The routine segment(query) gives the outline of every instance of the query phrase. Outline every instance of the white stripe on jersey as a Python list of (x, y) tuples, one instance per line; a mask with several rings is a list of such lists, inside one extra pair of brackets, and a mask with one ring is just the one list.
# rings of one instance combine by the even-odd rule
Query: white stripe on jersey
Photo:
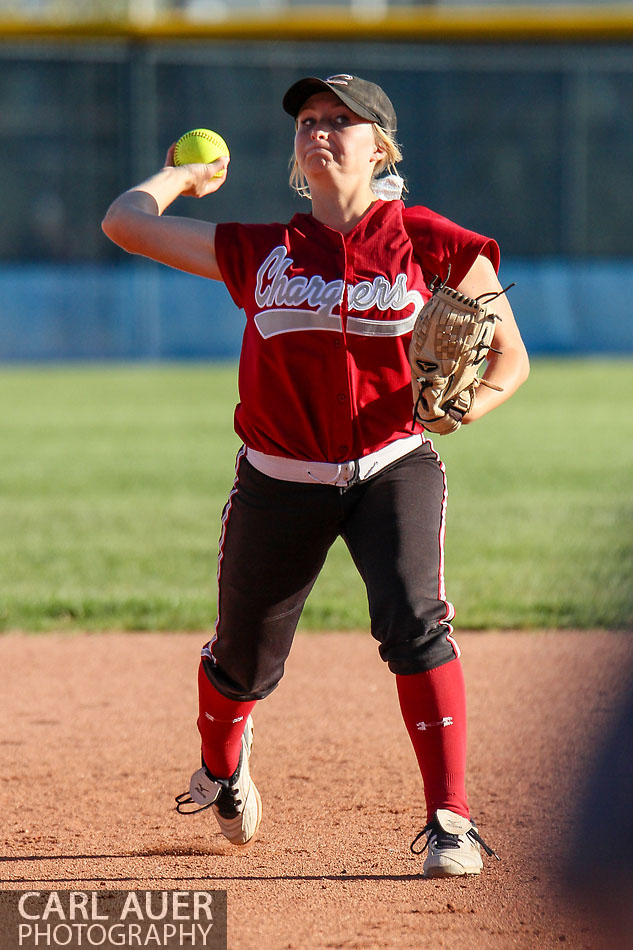
[(262, 311), (255, 316), (254, 320), (259, 332), (264, 339), (280, 334), (298, 331), (315, 330), (335, 331), (342, 332), (341, 316), (300, 309), (285, 308)]
[(410, 316), (399, 320), (383, 321), (352, 317), (348, 317), (347, 322), (347, 329), (349, 333), (366, 336), (395, 337), (404, 335), (412, 330), (416, 320), (417, 312)]
[[(285, 333), (312, 330), (342, 332), (342, 323), (339, 315), (323, 313), (300, 309), (286, 308), (262, 311), (253, 318), (260, 334), (264, 339)], [(372, 337), (398, 337), (409, 333), (413, 328), (417, 314), (398, 320), (381, 321), (355, 317), (347, 317), (347, 331), (351, 334)]]

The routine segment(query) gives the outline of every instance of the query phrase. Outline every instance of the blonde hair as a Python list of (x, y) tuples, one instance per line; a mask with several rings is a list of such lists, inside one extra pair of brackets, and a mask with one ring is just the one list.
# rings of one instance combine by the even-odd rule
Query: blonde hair
[[(371, 123), (374, 134), (375, 143), (384, 150), (384, 157), (374, 164), (371, 179), (375, 179), (385, 171), (396, 173), (396, 163), (402, 161), (403, 157), (401, 150), (392, 133), (384, 129), (376, 123)], [(289, 186), (302, 197), (310, 198), (309, 186), (306, 177), (299, 167), (295, 152), (289, 162), (290, 173)]]

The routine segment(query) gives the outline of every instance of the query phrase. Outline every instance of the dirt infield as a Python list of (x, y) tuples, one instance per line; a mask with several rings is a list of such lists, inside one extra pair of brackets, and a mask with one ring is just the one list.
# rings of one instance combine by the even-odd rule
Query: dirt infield
[(469, 793), (482, 834), (497, 850), (503, 861), (488, 860), (480, 879), (431, 882), (420, 878), (421, 860), (410, 853), (409, 842), (424, 824), (421, 788), (413, 753), (399, 715), (393, 678), (378, 658), (372, 639), (366, 634), (299, 634), (280, 688), (256, 709), (252, 772), (263, 797), (264, 817), (258, 839), (245, 849), (234, 849), (219, 836), (211, 814), (183, 818), (174, 811), (174, 795), (185, 789), (198, 760), (195, 681), (201, 634), (6, 635), (0, 639), (3, 676), (0, 800), (5, 841), (0, 866), (2, 889), (228, 889), (229, 950), (291, 950), (412, 948), (592, 948), (599, 945), (599, 929), (561, 897), (557, 865), (569, 839), (578, 781), (586, 772), (598, 738), (622, 698), (623, 666), (630, 663), (633, 637), (624, 633), (461, 633), (470, 712)]

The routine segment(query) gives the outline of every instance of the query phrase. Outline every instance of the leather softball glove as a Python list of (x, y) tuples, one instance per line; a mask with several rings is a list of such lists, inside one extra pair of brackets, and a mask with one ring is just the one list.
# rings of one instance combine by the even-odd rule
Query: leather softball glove
[(422, 424), (424, 428), (438, 434), (447, 434), (455, 431), (460, 427), (463, 417), (472, 407), (478, 386), (483, 384), (500, 392), (501, 388), (478, 375), (490, 351), (498, 353), (492, 346), (496, 321), (502, 318), (490, 312), (483, 298), (495, 299), (502, 291), (483, 295), (475, 300), (443, 284), (434, 289), (435, 281), (431, 285), (432, 296), (419, 313), (414, 328), (408, 356), (411, 368), (414, 405), (413, 420)]

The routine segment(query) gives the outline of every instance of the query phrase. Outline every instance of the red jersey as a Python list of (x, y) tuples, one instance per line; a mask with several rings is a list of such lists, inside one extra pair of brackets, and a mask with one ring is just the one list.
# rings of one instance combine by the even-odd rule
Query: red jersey
[(313, 461), (344, 462), (361, 457), (411, 433), (412, 397), (408, 349), (416, 316), (430, 295), (428, 285), (436, 275), (445, 280), (450, 262), (450, 285), (458, 286), (480, 253), (499, 266), (498, 244), (422, 207), (404, 208), (402, 201), (377, 201), (353, 230), (345, 235), (320, 223), (310, 214), (296, 214), (288, 224), (246, 225), (231, 223), (217, 225), (215, 244), (218, 266), (233, 300), (247, 314), (239, 367), (240, 400), (235, 411), (235, 430), (247, 446), (268, 454)]

